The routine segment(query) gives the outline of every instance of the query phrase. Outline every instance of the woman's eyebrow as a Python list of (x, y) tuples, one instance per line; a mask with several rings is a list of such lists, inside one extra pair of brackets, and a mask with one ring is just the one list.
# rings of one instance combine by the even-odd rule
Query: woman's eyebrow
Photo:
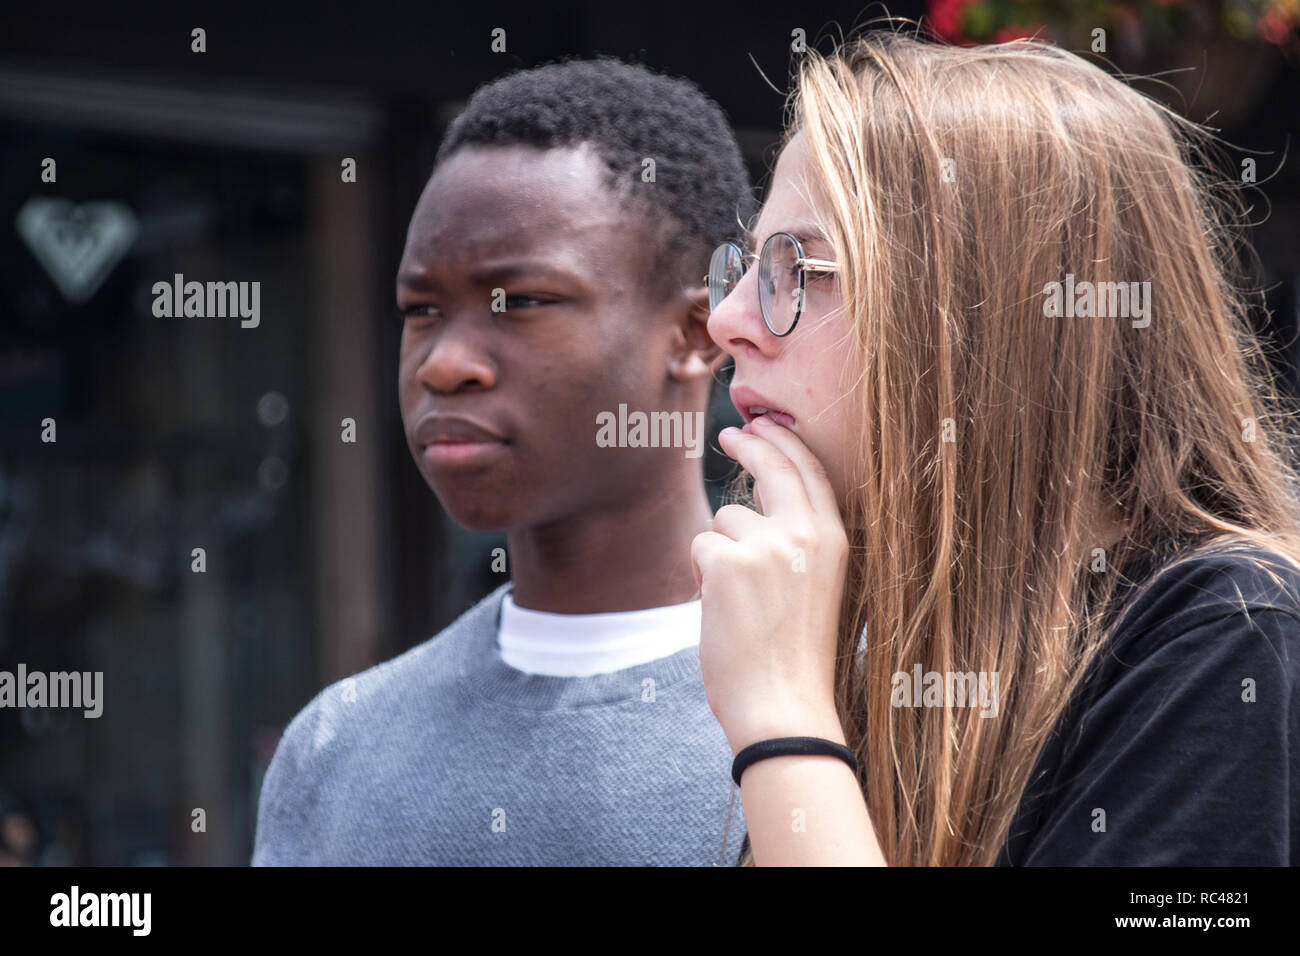
[[(814, 225), (793, 225), (786, 228), (775, 229), (764, 238), (764, 243), (772, 234), (783, 232), (792, 235), (802, 244), (808, 244), (828, 241), (820, 228)], [(744, 234), (744, 252), (753, 253), (762, 245), (757, 242), (756, 233), (746, 227)]]

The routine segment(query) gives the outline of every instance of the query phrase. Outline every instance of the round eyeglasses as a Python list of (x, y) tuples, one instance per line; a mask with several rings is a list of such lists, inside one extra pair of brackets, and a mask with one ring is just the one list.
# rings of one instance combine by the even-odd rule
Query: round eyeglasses
[[(803, 310), (806, 286), (805, 272), (835, 273), (839, 266), (832, 261), (806, 257), (800, 240), (789, 233), (779, 232), (773, 234), (764, 244), (760, 254), (758, 280), (760, 308), (765, 325), (775, 336), (782, 337), (792, 332)], [(709, 292), (710, 311), (715, 310), (740, 281), (747, 269), (747, 257), (736, 243), (726, 242), (717, 247), (711, 257), (709, 271), (704, 280)]]

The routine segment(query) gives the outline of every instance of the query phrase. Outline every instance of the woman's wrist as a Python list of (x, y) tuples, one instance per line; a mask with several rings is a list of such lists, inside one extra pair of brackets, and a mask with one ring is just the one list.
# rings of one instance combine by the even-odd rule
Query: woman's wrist
[(819, 737), (838, 744), (848, 745), (836, 712), (832, 709), (828, 711), (798, 711), (782, 715), (766, 714), (727, 735), (732, 749), (733, 757), (746, 747), (764, 740), (793, 737)]

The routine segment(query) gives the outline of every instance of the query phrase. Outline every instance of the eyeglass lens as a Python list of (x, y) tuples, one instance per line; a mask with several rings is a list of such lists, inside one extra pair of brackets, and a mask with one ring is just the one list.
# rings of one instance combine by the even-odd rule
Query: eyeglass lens
[(799, 251), (793, 239), (781, 232), (773, 235), (765, 245), (760, 259), (758, 280), (760, 304), (764, 318), (772, 332), (777, 335), (786, 334), (793, 326), (800, 310), (801, 279), (798, 265)]
[(724, 243), (715, 250), (710, 262), (709, 273), (709, 293), (710, 309), (716, 309), (722, 301), (736, 286), (740, 281), (744, 272), (743, 254), (737, 246), (731, 243)]

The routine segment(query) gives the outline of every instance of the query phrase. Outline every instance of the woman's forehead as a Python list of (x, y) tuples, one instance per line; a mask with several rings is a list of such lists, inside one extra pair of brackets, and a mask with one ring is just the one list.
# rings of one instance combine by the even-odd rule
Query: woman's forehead
[(804, 133), (798, 132), (784, 147), (778, 157), (767, 198), (757, 222), (765, 227), (770, 225), (772, 215), (784, 218), (796, 216), (802, 221), (812, 223), (820, 221), (818, 206), (817, 172)]

